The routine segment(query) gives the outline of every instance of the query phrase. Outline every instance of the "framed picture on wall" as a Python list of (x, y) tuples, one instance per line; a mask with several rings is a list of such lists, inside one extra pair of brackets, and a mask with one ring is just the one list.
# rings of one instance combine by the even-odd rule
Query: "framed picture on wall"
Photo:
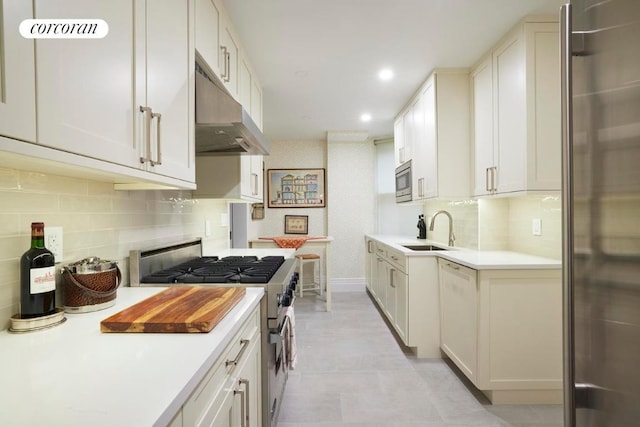
[(308, 234), (308, 216), (296, 215), (285, 215), (285, 234)]
[(321, 208), (326, 206), (325, 169), (267, 169), (267, 188), (268, 208)]

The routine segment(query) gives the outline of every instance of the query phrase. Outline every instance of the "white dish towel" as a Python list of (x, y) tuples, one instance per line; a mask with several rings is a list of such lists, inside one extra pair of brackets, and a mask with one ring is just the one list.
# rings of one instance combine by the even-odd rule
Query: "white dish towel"
[(290, 369), (294, 370), (296, 365), (297, 359), (297, 351), (295, 335), (295, 319), (294, 310), (293, 306), (285, 307), (284, 315), (289, 318), (289, 335), (285, 338), (286, 354), (288, 355), (287, 362)]

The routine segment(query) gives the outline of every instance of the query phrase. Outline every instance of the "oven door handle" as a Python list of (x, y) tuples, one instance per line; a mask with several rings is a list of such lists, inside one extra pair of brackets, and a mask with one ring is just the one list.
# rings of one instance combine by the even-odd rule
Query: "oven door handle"
[(278, 332), (270, 332), (269, 335), (269, 343), (272, 344), (278, 344), (283, 342), (285, 338), (284, 335), (285, 331), (288, 330), (288, 325), (290, 321), (289, 317), (285, 315), (284, 320), (282, 326)]

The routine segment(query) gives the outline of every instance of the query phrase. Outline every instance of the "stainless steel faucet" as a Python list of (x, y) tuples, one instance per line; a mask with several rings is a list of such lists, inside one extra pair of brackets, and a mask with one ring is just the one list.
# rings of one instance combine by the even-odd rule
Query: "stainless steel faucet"
[(453, 231), (453, 219), (451, 215), (448, 211), (444, 210), (440, 210), (436, 212), (435, 212), (431, 218), (429, 229), (431, 231), (435, 230), (434, 229), (435, 218), (440, 214), (445, 214), (449, 219), (449, 241), (448, 245), (451, 247), (454, 247), (455, 235)]

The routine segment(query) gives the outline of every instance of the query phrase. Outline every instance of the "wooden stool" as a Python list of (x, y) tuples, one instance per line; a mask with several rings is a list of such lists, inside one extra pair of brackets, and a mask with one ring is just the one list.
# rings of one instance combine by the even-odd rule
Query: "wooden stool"
[[(303, 297), (304, 291), (319, 291), (319, 295), (323, 295), (321, 271), (320, 266), (320, 256), (316, 254), (307, 253), (309, 254), (299, 254), (295, 255), (298, 265), (299, 279), (298, 288), (300, 297)], [(304, 278), (304, 266), (308, 263), (313, 263), (313, 278), (311, 283), (305, 283)], [(318, 269), (318, 282), (315, 281), (315, 277), (316, 266)]]

